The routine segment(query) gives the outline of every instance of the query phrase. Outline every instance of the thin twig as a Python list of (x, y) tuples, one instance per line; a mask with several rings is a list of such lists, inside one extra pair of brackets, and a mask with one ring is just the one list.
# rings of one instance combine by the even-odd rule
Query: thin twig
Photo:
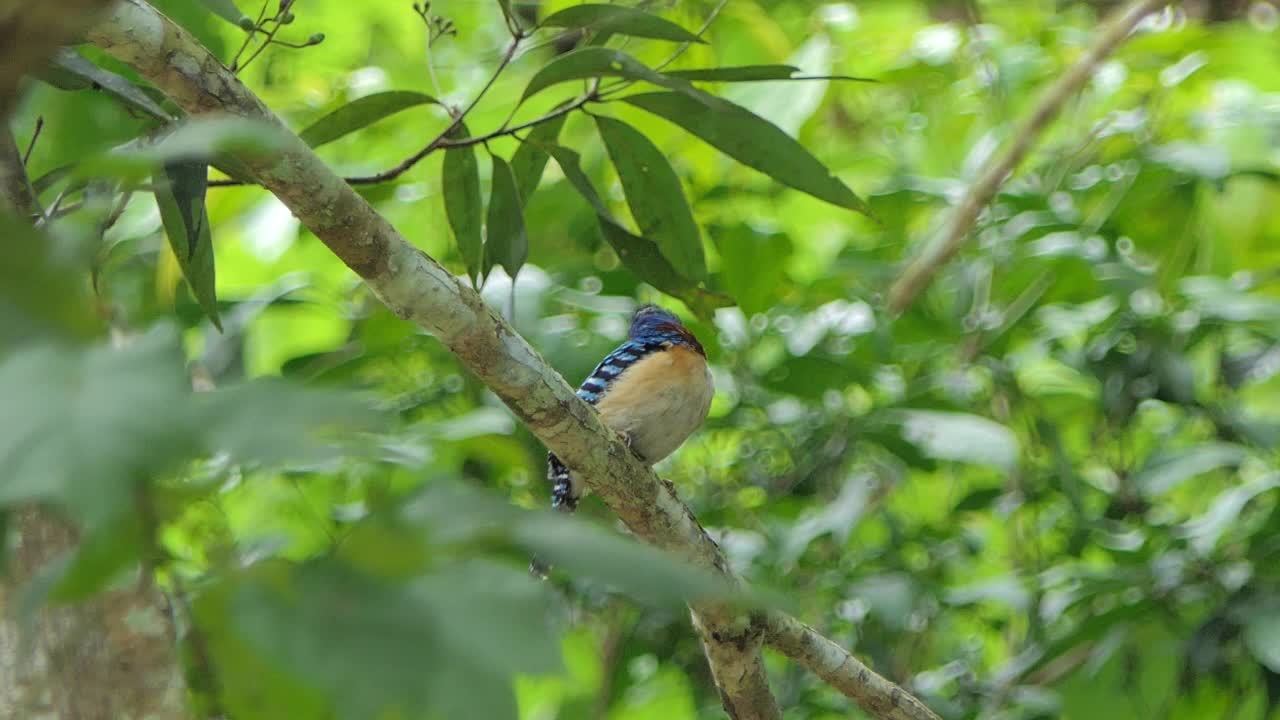
[[(347, 177), (343, 179), (350, 185), (369, 185), (390, 181), (406, 172), (431, 153), (442, 149), (466, 147), (482, 144), (500, 137), (511, 136), (550, 121), (579, 109), (597, 98), (587, 95), (563, 107), (530, 121), (514, 126), (493, 131), (484, 135), (466, 138), (446, 139), (447, 130), (433, 140), (429, 144), (394, 167), (373, 175)], [(233, 179), (217, 179), (209, 181), (209, 187), (226, 187), (253, 184)]]
[[(699, 29), (693, 34), (700, 39), (710, 28), (728, 2), (728, 0), (721, 0), (708, 15)], [(684, 42), (666, 59), (654, 67), (655, 72), (660, 72), (686, 52), (693, 42)], [(637, 81), (623, 79), (601, 89), (601, 94), (613, 93), (628, 88)]]
[(264, 0), (263, 4), (254, 25), (253, 31), (247, 32), (245, 39), (233, 58), (229, 66), (233, 73), (238, 72), (240, 59), (251, 43), (266, 17), (266, 12), (271, 0)]
[[(729, 0), (721, 0), (709, 14), (701, 26), (693, 35), (701, 39), (704, 34), (708, 31), (719, 15), (727, 4)], [(684, 42), (667, 59), (655, 66), (654, 70), (659, 72), (672, 63), (685, 53), (692, 44), (691, 42)]]
[(1160, 6), (1167, 4), (1168, 0), (1135, 0), (1105, 27), (1085, 54), (1045, 92), (1031, 114), (1016, 132), (1012, 143), (1005, 152), (989, 162), (952, 213), (942, 235), (914, 260), (893, 285), (889, 293), (888, 307), (891, 313), (901, 313), (929, 283), (936, 272), (959, 251), (983, 208), (990, 202), (1005, 180), (1017, 167), (1058, 114), (1065, 103), (1093, 76), (1098, 65), (1126, 40), (1143, 18)]
[(44, 125), (44, 121), (43, 116), (38, 116), (34, 130), (31, 138), (23, 156), (22, 160), (24, 167), (28, 166), (33, 151), (36, 143), (40, 135)]
[(271, 45), (275, 36), (283, 26), (280, 20), (280, 13), (274, 19), (274, 26), (266, 33), (266, 37), (263, 41), (249, 56), (244, 62), (235, 69), (237, 72), (242, 71), (248, 67), (265, 49)]

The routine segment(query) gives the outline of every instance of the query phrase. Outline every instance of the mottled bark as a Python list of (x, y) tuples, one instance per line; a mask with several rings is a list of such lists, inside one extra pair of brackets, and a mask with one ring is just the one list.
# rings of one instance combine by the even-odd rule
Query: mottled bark
[[(484, 304), (478, 294), (404, 238), (292, 133), (287, 133), (282, 147), (267, 156), (240, 158), (259, 180), (347, 265), (356, 271), (389, 309), (435, 335), (530, 428), (532, 432), (586, 482), (638, 537), (711, 570), (733, 577), (722, 554), (672, 488), (638, 461), (561, 377), (503, 319)], [(89, 36), (94, 43), (130, 65), (192, 115), (230, 114), (284, 126), (233, 74), (188, 34), (141, 0), (121, 0)], [(724, 605), (703, 603), (692, 607), (693, 618), (729, 715), (737, 720), (774, 720), (782, 716), (767, 683), (760, 652), (766, 622)]]
[(123, 719), (176, 720), (187, 718), (185, 694), (164, 596), (148, 583), (97, 594), (92, 600), (71, 606), (40, 609), (27, 625), (16, 603), (20, 592), (40, 569), (75, 547), (75, 534), (68, 526), (47, 512), (28, 508), (16, 513), (16, 534), (9, 571), (0, 587), (0, 720), (119, 720)]
[(35, 197), (24, 169), (20, 152), (8, 127), (0, 126), (0, 207), (16, 211), (20, 214), (28, 217), (34, 214), (36, 210)]

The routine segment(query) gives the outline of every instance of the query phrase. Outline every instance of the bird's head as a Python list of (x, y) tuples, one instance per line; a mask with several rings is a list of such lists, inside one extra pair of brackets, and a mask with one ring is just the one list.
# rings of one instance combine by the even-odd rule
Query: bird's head
[(653, 304), (644, 304), (635, 313), (632, 320), (629, 337), (634, 339), (657, 335), (676, 334), (692, 347), (702, 353), (702, 347), (695, 337), (688, 329), (684, 327), (678, 316), (670, 311)]

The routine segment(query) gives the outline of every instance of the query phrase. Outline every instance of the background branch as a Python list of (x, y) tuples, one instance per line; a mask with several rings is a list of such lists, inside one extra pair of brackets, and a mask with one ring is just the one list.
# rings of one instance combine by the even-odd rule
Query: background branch
[[(342, 179), (334, 174), (296, 135), (284, 132), (283, 146), (275, 154), (242, 157), (244, 163), (327, 247), (358, 274), (389, 310), (436, 335), (553, 452), (582, 477), (638, 537), (704, 568), (732, 577), (723, 554), (669, 485), (640, 463), (568, 384), (504, 320), (485, 305), (479, 295), (404, 238)], [(141, 0), (120, 0), (109, 17), (90, 32), (90, 39), (110, 54), (133, 67), (193, 116), (228, 113), (284, 127), (278, 118), (224, 66), (187, 33)], [(766, 618), (748, 616), (727, 605), (701, 602), (690, 608), (727, 713), (736, 720), (775, 720), (782, 716), (768, 686), (760, 651), (766, 637)], [(854, 679), (841, 689), (867, 707), (897, 707), (910, 695), (886, 681), (861, 687)], [(793, 649), (798, 659), (811, 656)]]
[(899, 313), (908, 308), (915, 298), (931, 281), (935, 273), (959, 251), (981, 211), (990, 202), (1005, 180), (1018, 166), (1059, 113), (1067, 100), (1078, 91), (1094, 73), (1100, 63), (1125, 41), (1144, 17), (1159, 7), (1168, 4), (1168, 0), (1134, 0), (1114, 17), (1083, 56), (1047, 90), (1015, 134), (1012, 142), (1005, 151), (989, 160), (949, 217), (944, 230), (907, 268), (891, 287), (888, 303), (891, 312)]
[(775, 612), (768, 615), (765, 634), (768, 644), (811, 671), (855, 702), (875, 717), (884, 720), (938, 720), (938, 716), (916, 698), (872, 670), (848, 652), (807, 625), (785, 614)]

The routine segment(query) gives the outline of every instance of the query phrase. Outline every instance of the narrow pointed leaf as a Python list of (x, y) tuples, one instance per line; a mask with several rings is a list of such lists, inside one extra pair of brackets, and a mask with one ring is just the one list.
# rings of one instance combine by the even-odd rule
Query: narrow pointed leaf
[(576, 152), (560, 146), (548, 148), (566, 178), (579, 194), (595, 209), (603, 235), (625, 265), (643, 279), (664, 292), (678, 296), (693, 288), (693, 283), (676, 271), (667, 259), (663, 257), (657, 245), (651, 241), (634, 235), (612, 216), (588, 178), (581, 168), (580, 157)]
[(719, 106), (723, 101), (695, 88), (686, 80), (661, 74), (646, 66), (631, 56), (618, 50), (601, 47), (584, 47), (557, 57), (537, 71), (524, 91), (521, 101), (553, 85), (564, 82), (600, 77), (620, 77), (632, 80), (644, 81), (688, 96), (692, 102), (709, 106)]
[(57, 51), (46, 66), (36, 73), (39, 78), (56, 87), (67, 90), (98, 89), (129, 106), (159, 120), (168, 121), (173, 118), (168, 112), (138, 87), (124, 77), (99, 67), (76, 51), (69, 48), (62, 48)]
[(836, 75), (796, 75), (802, 71), (794, 65), (753, 65), (697, 69), (672, 70), (664, 71), (665, 75), (695, 82), (746, 82), (792, 80), (798, 81), (811, 80), (838, 80), (860, 82), (876, 82), (870, 78)]
[(602, 234), (626, 267), (642, 279), (660, 290), (684, 301), (701, 317), (708, 317), (715, 308), (733, 305), (731, 298), (704, 290), (679, 273), (663, 255), (656, 244), (651, 241), (633, 234), (613, 217), (581, 168), (579, 154), (562, 146), (549, 146), (548, 151), (556, 161), (565, 177), (578, 193), (595, 209)]
[(156, 177), (155, 196), (169, 243), (194, 296), (215, 326), (221, 330), (215, 291), (215, 269), (209, 218), (205, 204), (208, 166), (204, 161), (183, 161), (166, 162)]
[(439, 104), (438, 100), (426, 94), (408, 91), (389, 91), (366, 96), (346, 104), (321, 118), (300, 133), (299, 137), (311, 147), (316, 148), (375, 123), (382, 119), (406, 109), (426, 104)]
[(568, 115), (562, 115), (533, 128), (512, 157), (510, 164), (516, 180), (522, 206), (526, 205), (540, 181), (549, 157), (544, 147), (555, 143)]
[(777, 126), (741, 107), (725, 101), (714, 107), (697, 102), (679, 93), (656, 92), (627, 96), (625, 101), (674, 123), (736, 160), (769, 176), (783, 184), (830, 203), (869, 215), (870, 211), (867, 205), (798, 142)]
[(583, 4), (569, 7), (554, 13), (543, 20), (540, 25), (546, 27), (579, 28), (635, 37), (695, 43), (705, 42), (695, 34), (672, 22), (635, 8), (619, 5), (595, 4)]
[[(483, 240), (482, 235), (483, 203), (474, 146), (450, 148), (446, 150), (442, 164), (442, 185), (446, 215), (468, 273), (474, 283), (479, 275), (483, 258)], [(466, 127), (460, 127), (461, 137), (466, 137)]]
[(497, 156), (493, 156), (492, 186), (487, 218), (485, 256), (486, 271), (494, 265), (501, 265), (513, 279), (528, 257), (528, 243), (521, 205), (514, 175), (509, 164)]
[(663, 153), (641, 133), (625, 123), (611, 118), (597, 116), (596, 124), (621, 181), (626, 199), (642, 236), (655, 243), (678, 273), (696, 282), (707, 274), (700, 233), (678, 177)]

